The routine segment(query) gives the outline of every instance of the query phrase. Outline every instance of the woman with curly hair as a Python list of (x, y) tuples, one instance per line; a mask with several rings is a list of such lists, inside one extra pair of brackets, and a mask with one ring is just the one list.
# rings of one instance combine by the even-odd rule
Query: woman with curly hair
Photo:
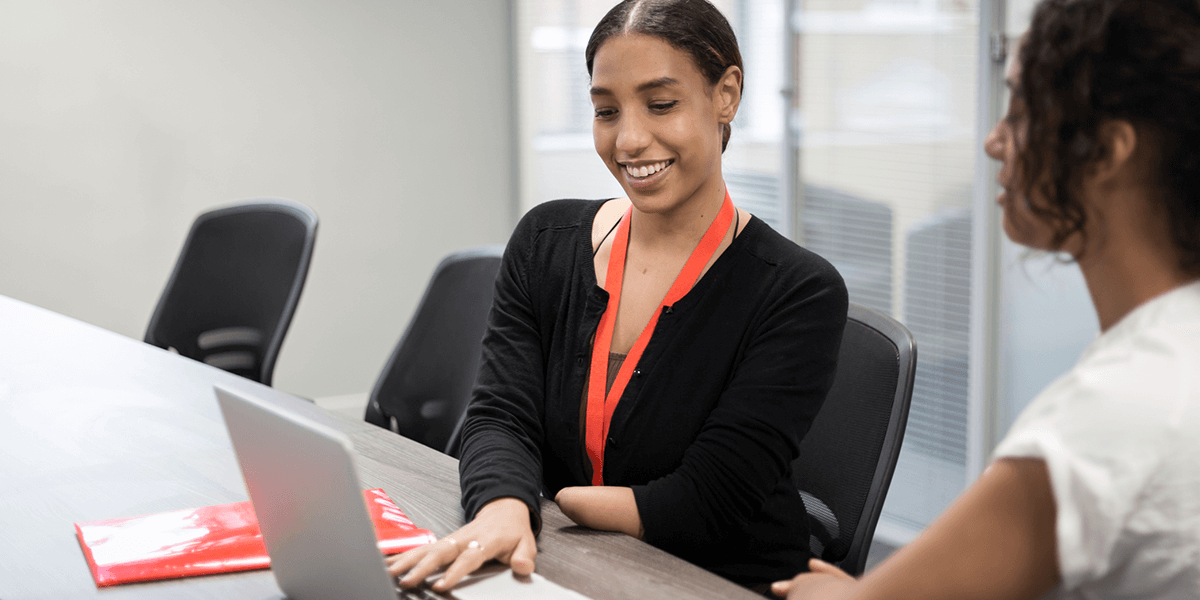
[(811, 562), (813, 572), (773, 586), (776, 593), (791, 598), (982, 599), (1071, 598), (1200, 598), (1200, 377), (1200, 174), (1200, 3), (1195, 0), (1044, 0), (1038, 7), (1008, 79), (1011, 95), (1010, 111), (986, 139), (987, 154), (1003, 163), (999, 175), (1004, 232), (1014, 241), (1038, 250), (1070, 253), (1085, 278), (1102, 330), (1074, 367), (1033, 399), (996, 449), (991, 467), (926, 532), (859, 581), (824, 563)]

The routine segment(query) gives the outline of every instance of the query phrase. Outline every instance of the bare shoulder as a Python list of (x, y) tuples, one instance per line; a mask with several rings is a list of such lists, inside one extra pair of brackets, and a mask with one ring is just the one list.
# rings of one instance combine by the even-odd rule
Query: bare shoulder
[(603, 239), (618, 221), (631, 204), (629, 198), (615, 198), (604, 203), (598, 210), (592, 224), (591, 238), (593, 250), (603, 241), (609, 242)]
[(738, 224), (734, 237), (740, 234), (745, 228), (753, 215), (744, 209), (738, 207), (736, 210), (738, 214), (737, 222)]

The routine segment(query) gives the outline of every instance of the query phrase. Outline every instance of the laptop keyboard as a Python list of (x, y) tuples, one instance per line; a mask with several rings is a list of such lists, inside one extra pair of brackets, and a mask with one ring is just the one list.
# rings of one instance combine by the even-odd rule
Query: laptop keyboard
[(449, 596), (435, 594), (426, 587), (422, 586), (413, 590), (406, 589), (396, 586), (395, 589), (400, 600), (446, 600)]

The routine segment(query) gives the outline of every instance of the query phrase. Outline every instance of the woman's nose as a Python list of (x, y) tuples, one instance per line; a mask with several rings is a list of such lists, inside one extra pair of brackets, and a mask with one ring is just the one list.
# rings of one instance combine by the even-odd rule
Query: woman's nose
[(999, 121), (985, 139), (984, 148), (986, 153), (992, 158), (996, 160), (1003, 160), (1005, 147), (1006, 136), (1005, 125), (1004, 121)]
[(618, 125), (619, 130), (617, 136), (616, 145), (618, 152), (635, 157), (649, 146), (652, 137), (643, 120), (635, 115), (622, 118)]

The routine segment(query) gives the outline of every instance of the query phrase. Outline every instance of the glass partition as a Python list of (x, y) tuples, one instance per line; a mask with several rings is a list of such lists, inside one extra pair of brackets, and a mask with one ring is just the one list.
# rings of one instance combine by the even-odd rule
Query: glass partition
[(893, 315), (912, 331), (918, 344), (918, 368), (905, 442), (877, 534), (894, 543), (906, 543), (962, 491), (967, 477), (968, 395), (972, 265), (973, 194), (976, 158), (978, 7), (977, 0), (797, 0), (789, 18), (792, 51), (791, 156), (795, 166), (797, 241), (831, 260), (847, 280), (851, 300)]

